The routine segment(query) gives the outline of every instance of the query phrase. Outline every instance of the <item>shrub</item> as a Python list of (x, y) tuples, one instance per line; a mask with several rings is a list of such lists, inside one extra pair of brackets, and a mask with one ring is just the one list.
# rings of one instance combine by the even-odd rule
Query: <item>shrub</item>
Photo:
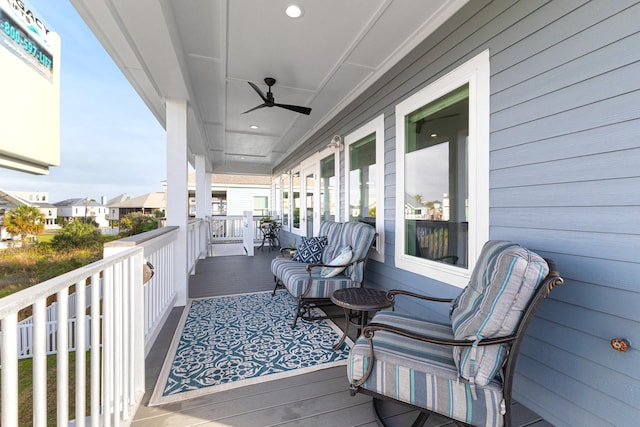
[(99, 231), (94, 225), (80, 221), (75, 221), (66, 225), (61, 232), (54, 237), (51, 244), (54, 249), (59, 250), (63, 250), (75, 248), (94, 248), (102, 246), (102, 237)]
[(154, 217), (146, 215), (140, 212), (134, 212), (126, 215), (120, 220), (120, 234), (124, 236), (129, 236), (142, 233), (148, 231), (154, 230), (158, 228), (158, 220)]

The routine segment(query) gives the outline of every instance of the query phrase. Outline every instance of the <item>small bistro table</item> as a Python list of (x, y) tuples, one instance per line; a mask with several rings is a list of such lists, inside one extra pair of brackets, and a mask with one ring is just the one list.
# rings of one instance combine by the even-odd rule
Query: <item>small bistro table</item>
[[(345, 320), (346, 324), (344, 334), (337, 344), (332, 348), (337, 351), (347, 338), (350, 324), (352, 324), (357, 327), (359, 332), (365, 327), (368, 319), (368, 312), (387, 308), (392, 306), (393, 302), (386, 297), (386, 292), (374, 289), (364, 288), (349, 288), (336, 290), (331, 297), (331, 301), (336, 305), (343, 308), (345, 312)], [(351, 322), (351, 312), (359, 312), (359, 323)]]

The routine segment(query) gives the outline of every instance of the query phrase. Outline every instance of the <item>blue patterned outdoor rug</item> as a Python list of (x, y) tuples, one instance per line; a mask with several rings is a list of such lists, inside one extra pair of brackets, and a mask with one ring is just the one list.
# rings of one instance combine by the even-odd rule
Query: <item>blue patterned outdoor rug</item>
[(308, 322), (299, 320), (295, 329), (290, 328), (296, 305), (294, 298), (285, 291), (280, 290), (272, 297), (271, 292), (267, 292), (191, 300), (187, 303), (149, 403), (150, 406), (165, 404), (243, 386), (287, 377), (345, 364), (351, 342), (343, 344), (338, 352), (331, 348), (343, 334), (332, 321), (327, 320)]

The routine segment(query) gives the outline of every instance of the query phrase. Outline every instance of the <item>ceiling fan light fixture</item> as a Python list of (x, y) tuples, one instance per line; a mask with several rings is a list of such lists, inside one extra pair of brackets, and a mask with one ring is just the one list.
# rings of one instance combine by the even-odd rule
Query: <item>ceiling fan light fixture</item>
[(296, 4), (291, 4), (286, 7), (285, 12), (287, 16), (294, 19), (298, 18), (302, 16), (304, 11), (303, 11), (302, 7)]

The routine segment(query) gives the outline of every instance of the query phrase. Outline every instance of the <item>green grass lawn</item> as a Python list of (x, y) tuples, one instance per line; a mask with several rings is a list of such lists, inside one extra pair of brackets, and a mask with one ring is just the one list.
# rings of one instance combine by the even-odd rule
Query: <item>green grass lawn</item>
[[(18, 361), (18, 406), (19, 426), (29, 426), (33, 424), (33, 382), (32, 374), (33, 366), (32, 359), (23, 359)], [(57, 385), (57, 375), (56, 371), (57, 355), (47, 356), (47, 426), (53, 426), (57, 425), (57, 397), (56, 393)], [(74, 351), (69, 354), (69, 380), (68, 385), (69, 403), (68, 408), (70, 419), (75, 419), (75, 367), (76, 355)], [(86, 398), (86, 415), (90, 407), (90, 351), (86, 351), (86, 373), (87, 377), (85, 394)]]

